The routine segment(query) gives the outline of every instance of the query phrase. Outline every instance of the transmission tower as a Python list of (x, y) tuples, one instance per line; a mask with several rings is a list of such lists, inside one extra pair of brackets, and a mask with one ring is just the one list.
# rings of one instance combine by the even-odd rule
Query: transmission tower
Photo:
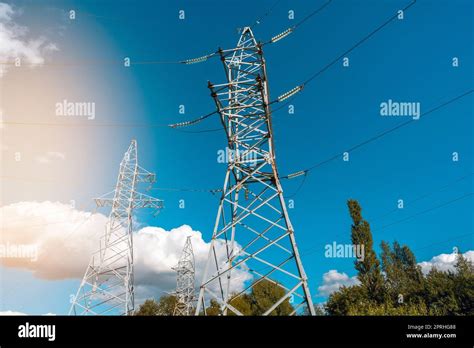
[(162, 201), (135, 191), (139, 183), (153, 183), (155, 179), (155, 174), (149, 172), (139, 166), (137, 158), (137, 142), (133, 139), (120, 164), (120, 168), (115, 190), (95, 200), (98, 207), (111, 206), (111, 210), (104, 234), (100, 240), (100, 248), (92, 257), (76, 295), (73, 299), (69, 315), (130, 315), (134, 309), (134, 281), (133, 232), (132, 223), (134, 210), (138, 208), (154, 208), (156, 213), (164, 206)]
[[(238, 315), (243, 314), (231, 304), (231, 300), (251, 291), (256, 284), (266, 280), (284, 289), (282, 297), (274, 300), (262, 315), (269, 315), (283, 303), (291, 303), (294, 309), (291, 315), (305, 311), (311, 315), (315, 314), (305, 272), (298, 252), (293, 229), (286, 206), (275, 160), (273, 136), (266, 67), (261, 46), (255, 39), (251, 29), (247, 26), (242, 32), (236, 48), (219, 51), (226, 75), (227, 81), (221, 84), (208, 83), (228, 140), (229, 159), (209, 253), (195, 313), (197, 316), (210, 300), (214, 299), (219, 303), (225, 316), (230, 311)], [(242, 272), (250, 273), (253, 277), (251, 285), (247, 280), (243, 289), (235, 290)]]
[(191, 241), (191, 236), (188, 236), (180, 259), (177, 267), (173, 268), (177, 273), (177, 280), (176, 297), (177, 299), (173, 315), (178, 316), (187, 316), (192, 315), (193, 306), (195, 301), (195, 271), (194, 256)]

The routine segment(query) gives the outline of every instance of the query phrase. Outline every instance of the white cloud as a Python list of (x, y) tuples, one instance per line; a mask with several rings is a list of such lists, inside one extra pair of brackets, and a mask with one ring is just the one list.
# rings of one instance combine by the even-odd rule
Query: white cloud
[(9, 5), (5, 3), (0, 3), (0, 20), (10, 20), (14, 12), (10, 5)]
[[(40, 36), (32, 39), (29, 35), (29, 28), (15, 23), (15, 17), (21, 15), (21, 11), (5, 3), (0, 3), (0, 61), (11, 63), (15, 61), (19, 57), (23, 63), (38, 65), (44, 64), (45, 59), (45, 55), (49, 52), (58, 50), (57, 46), (53, 43), (49, 42), (45, 37)], [(6, 72), (7, 65), (0, 65), (0, 77)]]
[(336, 270), (331, 270), (323, 274), (323, 285), (318, 286), (319, 296), (328, 296), (332, 293), (336, 291), (343, 286), (349, 286), (356, 285), (360, 283), (356, 276), (350, 277), (345, 273), (340, 273)]
[[(453, 253), (449, 254), (442, 254), (435, 256), (429, 261), (423, 261), (417, 265), (420, 265), (424, 274), (427, 274), (433, 267), (441, 271), (447, 272), (448, 271), (455, 271), (455, 267), (457, 254)], [(463, 254), (464, 257), (474, 263), (474, 251), (470, 250)]]
[(103, 214), (93, 214), (77, 210), (67, 204), (45, 201), (47, 202), (21, 202), (5, 206), (0, 208), (0, 225), (2, 229), (1, 244), (10, 246), (29, 245), (35, 246), (37, 250), (37, 260), (33, 262), (32, 258), (1, 258), (0, 263), (8, 267), (13, 267), (31, 270), (36, 277), (48, 279), (76, 278), (81, 277), (85, 271), (84, 264), (88, 263), (92, 252), (98, 248), (98, 240), (107, 220)]
[[(6, 311), (0, 311), (0, 316), (19, 316), (28, 315), (25, 313), (19, 312), (8, 310)], [(1, 12), (0, 15), (1, 17)]]
[[(30, 315), (22, 312), (20, 312), (8, 310), (6, 311), (0, 311), (0, 316), (21, 316)], [(57, 314), (52, 313), (47, 313), (42, 315), (47, 316), (53, 316)]]
[[(38, 250), (36, 263), (27, 258), (0, 258), (0, 264), (10, 267), (22, 268), (32, 271), (35, 277), (46, 279), (82, 278), (92, 255), (99, 247), (99, 237), (103, 234), (107, 217), (102, 214), (93, 214), (77, 210), (68, 205), (57, 202), (20, 202), (0, 208), (0, 226), (2, 226), (2, 235), (0, 243), (36, 245)], [(173, 291), (176, 286), (176, 274), (171, 268), (177, 265), (180, 256), (187, 237), (191, 235), (196, 267), (196, 287), (201, 282), (210, 244), (203, 240), (201, 232), (195, 231), (187, 224), (167, 231), (159, 227), (144, 227), (134, 234), (135, 280), (137, 303), (148, 297), (159, 297), (165, 292)], [(237, 278), (230, 291), (242, 290), (245, 282), (251, 279), (251, 274), (244, 270), (237, 270), (234, 274)], [(223, 261), (225, 249), (223, 243), (219, 240), (217, 248), (218, 258)]]
[[(177, 265), (183, 249), (187, 236), (191, 236), (191, 239), (195, 261), (196, 277), (196, 286), (198, 287), (202, 279), (208, 255), (210, 244), (204, 241), (201, 232), (193, 231), (191, 227), (187, 225), (183, 225), (168, 231), (158, 227), (147, 227), (143, 228), (134, 236), (135, 258), (135, 277), (138, 287), (137, 291), (138, 297), (138, 301), (147, 297), (153, 293), (158, 294), (172, 290), (176, 287), (176, 273), (171, 269)], [(251, 279), (251, 274), (243, 270), (236, 270), (233, 274), (234, 283), (231, 284), (231, 292), (242, 290), (245, 282)], [(216, 253), (220, 263), (222, 264), (225, 256), (225, 246), (219, 239)], [(215, 267), (209, 270), (211, 273), (215, 271)]]
[(35, 159), (38, 163), (45, 164), (51, 163), (54, 160), (64, 160), (66, 157), (64, 153), (52, 151), (49, 151), (42, 155), (37, 156)]

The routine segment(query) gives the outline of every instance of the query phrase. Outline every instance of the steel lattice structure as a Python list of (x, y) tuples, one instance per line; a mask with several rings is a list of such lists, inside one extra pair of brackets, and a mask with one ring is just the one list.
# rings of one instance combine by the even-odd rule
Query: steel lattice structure
[[(231, 305), (231, 300), (251, 291), (255, 285), (265, 279), (285, 289), (283, 296), (275, 301), (262, 315), (270, 315), (280, 305), (285, 302), (291, 302), (294, 309), (291, 315), (305, 311), (311, 315), (315, 314), (305, 272), (298, 251), (294, 234), (294, 230), (289, 218), (275, 160), (273, 136), (266, 67), (261, 46), (255, 39), (251, 29), (247, 26), (242, 32), (236, 48), (227, 50), (219, 50), (226, 74), (227, 82), (220, 84), (208, 83), (227, 137), (229, 150), (232, 155), (229, 160), (212, 238), (207, 264), (205, 269), (195, 314), (199, 315), (211, 298), (220, 303), (224, 316), (230, 311), (238, 315), (243, 315), (238, 309)], [(242, 274), (242, 271), (252, 273), (253, 283), (246, 282), (244, 288), (234, 289), (238, 282), (235, 274)]]
[(134, 210), (138, 208), (153, 208), (158, 212), (163, 206), (163, 201), (135, 191), (139, 183), (154, 183), (155, 175), (138, 166), (136, 139), (132, 141), (120, 164), (120, 168), (115, 190), (95, 200), (98, 207), (110, 206), (111, 210), (104, 234), (101, 238), (99, 250), (93, 255), (72, 304), (69, 314), (78, 315), (130, 315), (134, 309), (134, 281), (133, 238), (132, 218)]
[(194, 256), (191, 241), (191, 236), (188, 236), (181, 256), (177, 266), (173, 269), (177, 272), (177, 282), (176, 295), (177, 301), (175, 306), (173, 315), (178, 316), (188, 316), (193, 314), (193, 309), (195, 301), (195, 269)]

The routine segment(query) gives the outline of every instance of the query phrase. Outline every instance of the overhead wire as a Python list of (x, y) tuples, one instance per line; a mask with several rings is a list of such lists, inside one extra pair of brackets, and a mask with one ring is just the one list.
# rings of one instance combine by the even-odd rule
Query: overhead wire
[[(474, 193), (470, 192), (462, 195), (438, 205), (429, 208), (411, 215), (405, 218), (379, 228), (372, 231), (372, 234), (376, 233), (384, 229), (397, 224), (408, 221), (432, 211), (448, 206), (462, 200), (472, 196)], [(320, 246), (314, 246), (303, 250), (301, 253), (301, 256), (308, 255), (318, 251)], [(460, 236), (456, 236), (456, 240), (457, 238)], [(447, 241), (455, 240), (451, 239)]]
[[(336, 57), (322, 68), (311, 75), (300, 84), (289, 91), (285, 92), (269, 103), (270, 105), (288, 100), (287, 102), (276, 108), (271, 111), (272, 113), (276, 112), (289, 104), (292, 99), (303, 90), (306, 86), (323, 73), (335, 64), (342, 58), (360, 46), (398, 17), (398, 11), (377, 27), (362, 38), (341, 54)], [(191, 121), (178, 123), (170, 125), (171, 128), (176, 128), (196, 124), (210, 116), (204, 117), (200, 117)], [(324, 9), (332, 1), (330, 0), (314, 11), (297, 24), (296, 26), (300, 25), (316, 14)], [(406, 11), (416, 3), (416, 0), (414, 0), (402, 9), (402, 11)]]
[[(471, 172), (470, 174), (464, 175), (449, 183), (444, 185), (441, 187), (435, 190), (433, 190), (417, 197), (413, 199), (409, 200), (403, 202), (403, 210), (407, 206), (426, 198), (434, 194), (434, 193), (438, 193), (443, 191), (452, 186), (464, 180), (473, 176), (474, 172)], [(374, 218), (371, 218), (371, 222), (373, 222), (387, 217), (395, 212), (398, 212), (402, 209), (397, 207), (381, 215), (380, 215)]]
[[(44, 126), (71, 127), (106, 127), (129, 128), (146, 128), (169, 127), (177, 129), (178, 128), (193, 125), (199, 123), (213, 115), (219, 112), (216, 110), (192, 120), (181, 122), (174, 124), (142, 124), (132, 123), (128, 124), (110, 123), (106, 123), (102, 124), (98, 123), (51, 123), (29, 122), (3, 121), (0, 123), (8, 125)], [(132, 65), (151, 64), (171, 64), (175, 63), (186, 64), (194, 64), (202, 62), (214, 56), (218, 55), (219, 51), (217, 51), (200, 57), (178, 61), (143, 61), (131, 62)], [(320, 7), (313, 11), (291, 28), (294, 30), (321, 11), (333, 1), (329, 0)], [(205, 133), (217, 131), (221, 129), (210, 129), (212, 130), (190, 131), (187, 133)], [(287, 98), (297, 92), (298, 87), (297, 87), (279, 97), (285, 96)], [(276, 5), (275, 3), (268, 12), (264, 16), (268, 16), (271, 11)], [(271, 40), (263, 44), (269, 44)], [(3, 62), (2, 64), (10, 64), (7, 62)], [(76, 63), (70, 63), (73, 65)]]
[[(356, 144), (351, 147), (332, 156), (324, 160), (314, 164), (302, 170), (280, 177), (283, 179), (291, 179), (298, 176), (307, 174), (309, 172), (323, 165), (333, 161), (340, 158), (345, 152), (349, 153), (361, 147), (373, 142), (406, 126), (413, 123), (419, 121), (412, 118), (404, 122), (389, 129), (383, 131), (361, 142)], [(447, 101), (440, 104), (432, 108), (425, 112), (420, 114), (420, 119), (421, 119), (448, 105), (453, 103), (458, 100), (463, 98), (472, 93), (474, 90), (470, 89), (452, 98)]]

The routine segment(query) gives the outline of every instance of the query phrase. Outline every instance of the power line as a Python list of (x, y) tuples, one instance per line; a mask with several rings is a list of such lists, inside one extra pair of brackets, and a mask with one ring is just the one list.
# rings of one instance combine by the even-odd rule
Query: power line
[[(468, 193), (456, 198), (433, 207), (431, 207), (420, 212), (411, 215), (405, 218), (384, 226), (378, 229), (374, 229), (371, 233), (375, 233), (384, 229), (390, 226), (407, 221), (408, 221), (417, 217), (437, 209), (442, 208), (449, 205), (466, 198), (473, 195), (473, 193)], [(302, 255), (307, 255), (313, 253), (317, 251), (318, 246), (312, 246), (314, 247), (310, 247), (304, 251), (303, 251)], [(338, 234), (334, 236), (336, 237), (340, 237), (343, 235), (339, 234)]]
[[(452, 238), (441, 241), (439, 241), (432, 243), (416, 248), (413, 249), (413, 253), (414, 252), (428, 248), (435, 245), (438, 245), (453, 241), (453, 240), (457, 240), (468, 236), (474, 235), (474, 233), (466, 233), (468, 234), (463, 234), (455, 236), (452, 237)], [(302, 251), (300, 255), (302, 255), (300, 256), (310, 255), (318, 251), (319, 246), (314, 246), (309, 248)], [(268, 266), (258, 270), (260, 271), (264, 270), (269, 267)]]
[(304, 185), (306, 181), (307, 177), (307, 173), (305, 173), (303, 178), (296, 190), (290, 195), (285, 197), (288, 199), (294, 198), (300, 191)]
[(263, 43), (261, 46), (263, 46), (277, 42), (291, 34), (299, 27), (305, 22), (320, 12), (328, 6), (332, 1), (333, 0), (329, 0), (326, 2), (321, 6), (317, 8), (301, 20), (291, 27), (288, 28), (284, 31), (274, 36), (269, 40)]
[[(353, 146), (348, 149), (317, 163), (310, 166), (305, 169), (280, 177), (280, 179), (292, 179), (302, 175), (306, 176), (303, 183), (291, 197), (295, 196), (299, 191), (305, 182), (307, 174), (311, 171), (335, 160), (340, 158), (345, 152), (351, 152), (361, 147), (377, 140), (393, 132), (416, 121), (411, 119), (396, 126), (375, 135)], [(473, 88), (439, 105), (434, 107), (431, 109), (419, 115), (424, 117), (470, 94), (474, 91)], [(0, 177), (7, 179), (12, 177)], [(154, 125), (147, 125), (147, 127), (151, 127)], [(216, 190), (208, 190), (210, 191), (217, 192)], [(27, 180), (26, 178), (21, 180)]]
[[(305, 86), (311, 82), (316, 78), (322, 74), (342, 58), (357, 48), (390, 23), (398, 17), (398, 12), (392, 16), (352, 46), (334, 59), (312, 75), (308, 78), (301, 84), (297, 88), (298, 90), (292, 95), (284, 99), (294, 99), (295, 95), (299, 94), (300, 90), (301, 92)], [(276, 112), (284, 107), (292, 101), (290, 100), (273, 110), (272, 113)], [(415, 0), (408, 5), (401, 11), (406, 11), (417, 2)], [(279, 98), (278, 100), (271, 102), (274, 103), (279, 102)]]
[(308, 20), (320, 12), (332, 2), (332, 0), (328, 0), (330, 1), (325, 2), (322, 6), (316, 9), (305, 17), (295, 25), (293, 26), (293, 30), (294, 30), (300, 26)]
[(183, 192), (203, 192), (215, 194), (215, 193), (222, 192), (222, 189), (204, 189), (184, 188), (173, 188), (157, 187), (153, 187), (149, 189), (152, 190), (168, 191)]
[[(295, 95), (302, 91), (305, 86), (328, 69), (343, 57), (358, 47), (387, 25), (398, 16), (398, 12), (352, 46), (347, 50), (318, 71), (305, 80), (302, 84), (287, 92), (281, 95), (276, 99), (270, 102), (270, 104), (278, 103), (288, 99), (293, 99)], [(177, 123), (172, 125), (154, 124), (150, 125), (144, 124), (83, 124), (76, 126), (95, 127), (126, 127), (135, 128), (164, 127), (168, 126), (172, 128), (176, 128), (188, 126), (199, 123), (204, 120), (217, 113), (217, 110), (191, 120)], [(329, 0), (304, 18), (293, 27), (295, 29), (312, 17), (321, 11), (333, 1)], [(14, 122), (4, 122), (5, 124), (20, 125), (57, 126), (75, 126), (77, 125), (58, 124)], [(219, 51), (194, 59), (188, 60), (197, 63), (206, 60), (212, 56), (218, 55)], [(210, 130), (206, 130), (190, 132), (188, 133), (205, 133), (217, 131), (217, 129), (212, 129)], [(276, 112), (287, 105), (291, 100), (283, 104), (272, 111), (272, 113)], [(415, 0), (402, 9), (405, 11), (415, 4), (417, 0)], [(153, 62), (136, 62), (133, 64), (142, 64), (153, 63)], [(271, 40), (265, 43), (266, 44), (271, 43)], [(169, 60), (167, 63), (172, 63)]]
[[(292, 179), (302, 175), (306, 176), (303, 183), (291, 197), (296, 195), (304, 184), (305, 183), (307, 174), (311, 171), (335, 160), (340, 158), (345, 152), (351, 152), (361, 147), (377, 140), (416, 121), (411, 119), (396, 126), (375, 135), (353, 146), (348, 149), (317, 163), (310, 166), (305, 169), (280, 177), (280, 179)], [(472, 93), (474, 90), (471, 89), (435, 107), (420, 115), (424, 117), (456, 101)], [(24, 123), (28, 125), (61, 125), (59, 124), (52, 124)], [(1, 176), (2, 179), (12, 179), (13, 177)], [(153, 125), (141, 125), (139, 126), (153, 127)], [(213, 189), (207, 192), (216, 192), (218, 191)], [(198, 132), (207, 132), (204, 130), (202, 131), (195, 131)], [(12, 124), (8, 122), (3, 122), (7, 124)], [(29, 179), (21, 179), (25, 181)], [(105, 124), (101, 125), (105, 127)], [(206, 130), (211, 132), (212, 130)]]
[[(321, 69), (311, 75), (299, 85), (292, 89), (284, 93), (274, 100), (269, 103), (270, 105), (288, 100), (287, 102), (271, 111), (272, 113), (276, 112), (290, 103), (293, 98), (303, 90), (305, 86), (306, 86), (336, 63), (343, 57), (361, 45), (399, 16), (398, 15), (398, 10), (397, 13), (392, 16), (353, 45), (350, 48), (327, 64)], [(183, 122), (170, 125), (173, 128), (187, 126), (198, 123), (212, 115), (210, 114), (203, 117), (198, 118), (191, 121)], [(331, 1), (329, 1), (306, 17), (295, 26), (301, 25), (307, 20), (326, 7)], [(288, 35), (292, 32), (290, 27), (288, 30), (278, 35), (268, 42), (266, 43), (275, 42)], [(406, 11), (417, 2), (415, 0), (401, 10)]]
[[(415, 199), (404, 202), (404, 205), (411, 204), (418, 201), (430, 196), (434, 193), (437, 193), (443, 191), (453, 185), (470, 177), (474, 174), (474, 172), (470, 172), (472, 173), (463, 176), (443, 186), (442, 187), (419, 196)], [(400, 211), (400, 209), (399, 208), (395, 208), (390, 211), (386, 213), (370, 220), (373, 222), (379, 220), (395, 212)]]
[[(289, 174), (281, 178), (289, 179), (309, 172), (321, 166), (341, 157), (345, 152), (349, 153), (361, 147), (377, 140), (397, 130), (415, 122), (414, 118), (409, 120), (402, 123), (396, 126), (381, 132), (353, 146), (346, 150), (339, 153), (320, 162), (314, 164), (306, 168), (295, 173)], [(435, 107), (420, 115), (421, 116), (425, 117), (430, 114), (472, 93), (474, 90), (471, 89)]]
[(422, 250), (428, 248), (432, 246), (443, 244), (451, 241), (460, 239), (465, 237), (474, 235), (474, 233), (471, 232), (471, 233), (464, 234), (455, 236), (454, 237), (447, 240), (440, 241), (429, 244), (418, 248), (414, 248), (413, 251), (417, 251)]
[[(149, 60), (151, 61), (142, 60), (136, 61), (130, 60), (130, 65), (161, 65), (172, 64), (191, 65), (204, 62), (211, 58), (219, 56), (219, 52), (217, 49), (216, 51), (194, 58), (178, 60)], [(123, 60), (114, 60), (102, 60), (75, 62), (65, 62), (45, 63), (37, 64), (39, 63), (23, 64), (20, 66), (70, 66), (93, 65), (125, 64)], [(332, 0), (329, 1), (319, 8), (312, 12), (301, 21), (294, 26), (288, 29), (282, 33), (275, 36), (271, 39), (263, 44), (264, 45), (272, 44), (287, 36), (294, 31), (306, 21), (315, 15), (328, 5)], [(278, 0), (264, 15), (260, 17), (260, 21), (269, 16), (277, 4), (281, 0)], [(16, 62), (6, 61), (4, 62), (0, 62), (0, 65), (11, 65), (16, 66)], [(258, 24), (259, 20), (258, 18), (253, 24)]]
[(100, 127), (123, 128), (154, 128), (161, 127), (166, 128), (169, 126), (166, 124), (145, 124), (131, 123), (127, 124), (113, 123), (50, 123), (28, 122), (4, 121), (0, 121), (0, 124), (10, 125), (33, 126), (63, 127)]
[(468, 193), (461, 196), (444, 203), (441, 204), (422, 211), (402, 219), (398, 220), (394, 222), (381, 227), (381, 228), (374, 230), (376, 231), (380, 231), (392, 226), (412, 219), (419, 216), (440, 208), (451, 204), (466, 198), (472, 196), (474, 193)]
[(260, 25), (266, 17), (267, 17), (272, 13), (274, 9), (281, 1), (282, 0), (278, 0), (273, 3), (273, 4), (263, 15), (257, 18), (251, 26), (252, 29), (255, 25)]
[[(350, 48), (320, 70), (303, 82), (303, 85), (307, 85), (309, 83), (326, 70), (346, 55), (348, 54), (361, 45), (375, 34), (386, 26), (399, 16), (398, 12), (392, 16), (383, 23), (360, 40)], [(417, 2), (414, 0), (409, 4), (402, 9), (403, 13), (407, 10)]]

